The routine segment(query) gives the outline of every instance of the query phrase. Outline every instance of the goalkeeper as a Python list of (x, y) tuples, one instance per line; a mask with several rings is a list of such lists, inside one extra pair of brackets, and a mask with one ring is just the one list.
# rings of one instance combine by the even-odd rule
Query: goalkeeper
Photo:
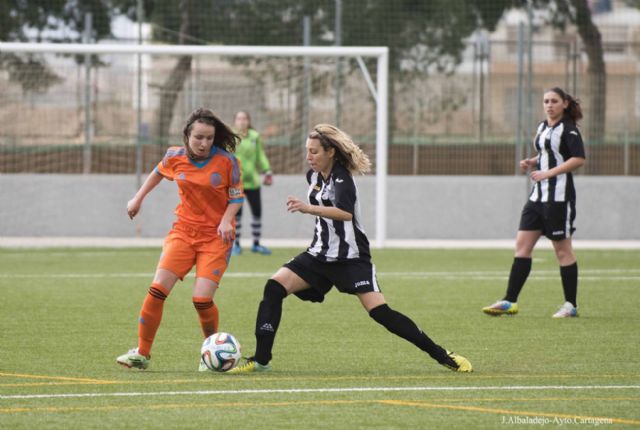
[[(245, 111), (239, 111), (235, 114), (234, 121), (235, 131), (242, 138), (241, 142), (236, 148), (235, 156), (240, 160), (242, 175), (242, 181), (251, 212), (251, 228), (253, 239), (252, 252), (264, 255), (270, 255), (272, 250), (260, 244), (262, 225), (261, 182), (260, 174), (265, 173), (263, 184), (269, 186), (273, 181), (269, 161), (265, 153), (262, 140), (258, 132), (252, 127), (250, 115)], [(233, 255), (240, 255), (242, 251), (240, 244), (242, 209), (236, 214), (236, 237), (232, 251)]]

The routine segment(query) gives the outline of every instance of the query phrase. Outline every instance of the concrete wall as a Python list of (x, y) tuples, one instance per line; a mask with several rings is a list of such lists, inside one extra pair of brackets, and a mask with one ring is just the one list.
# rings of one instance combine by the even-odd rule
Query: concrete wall
[[(0, 236), (46, 236), (157, 237), (165, 235), (171, 225), (177, 198), (175, 184), (165, 181), (149, 195), (138, 218), (131, 222), (126, 215), (126, 202), (136, 191), (135, 178), (129, 175), (26, 175), (0, 175)], [(520, 211), (527, 198), (529, 184), (525, 177), (469, 176), (391, 176), (389, 180), (388, 237), (392, 239), (501, 239), (512, 238), (517, 230)], [(600, 177), (578, 176), (576, 180), (578, 194), (576, 239), (640, 239), (640, 177)], [(306, 189), (305, 177), (301, 176), (275, 176), (275, 186), (263, 188), (264, 220), (264, 238), (311, 239), (313, 217), (286, 213), (285, 206), (286, 195), (304, 196)], [(374, 180), (370, 177), (357, 178), (361, 195), (365, 229), (374, 237)], [(245, 214), (244, 237), (249, 237), (248, 209)]]

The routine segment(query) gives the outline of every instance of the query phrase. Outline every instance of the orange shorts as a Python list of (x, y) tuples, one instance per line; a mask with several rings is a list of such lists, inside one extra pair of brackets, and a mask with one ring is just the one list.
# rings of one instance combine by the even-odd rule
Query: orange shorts
[(233, 243), (225, 244), (215, 229), (207, 228), (200, 228), (181, 223), (175, 223), (164, 241), (162, 253), (157, 268), (171, 271), (178, 276), (181, 280), (190, 272), (194, 265), (196, 266), (196, 277), (206, 278), (219, 284), (229, 262)]

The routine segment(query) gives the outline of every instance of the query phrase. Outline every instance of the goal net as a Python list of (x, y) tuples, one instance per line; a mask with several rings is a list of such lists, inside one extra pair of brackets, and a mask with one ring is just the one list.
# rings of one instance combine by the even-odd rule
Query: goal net
[(242, 110), (250, 113), (253, 126), (263, 137), (267, 154), (275, 175), (305, 173), (304, 142), (310, 127), (318, 123), (336, 124), (352, 136), (373, 161), (373, 175), (361, 179), (370, 186), (364, 187), (363, 204), (368, 204), (365, 212), (374, 213), (375, 221), (367, 226), (380, 246), (386, 237), (385, 219), (387, 158), (387, 94), (388, 50), (380, 47), (285, 47), (17, 43), (0, 43), (0, 173), (135, 174), (138, 180), (152, 169), (170, 145), (181, 145), (182, 123), (193, 109), (200, 106), (209, 107), (231, 125), (235, 112)]

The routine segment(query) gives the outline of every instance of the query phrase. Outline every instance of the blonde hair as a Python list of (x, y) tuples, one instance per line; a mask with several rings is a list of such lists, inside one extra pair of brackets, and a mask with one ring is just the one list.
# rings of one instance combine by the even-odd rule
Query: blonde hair
[(325, 151), (333, 147), (336, 153), (335, 157), (337, 161), (344, 165), (351, 173), (358, 173), (363, 174), (371, 170), (371, 163), (368, 157), (357, 144), (355, 144), (349, 135), (333, 125), (327, 124), (317, 124), (309, 134), (308, 138), (318, 140), (321, 144)]

